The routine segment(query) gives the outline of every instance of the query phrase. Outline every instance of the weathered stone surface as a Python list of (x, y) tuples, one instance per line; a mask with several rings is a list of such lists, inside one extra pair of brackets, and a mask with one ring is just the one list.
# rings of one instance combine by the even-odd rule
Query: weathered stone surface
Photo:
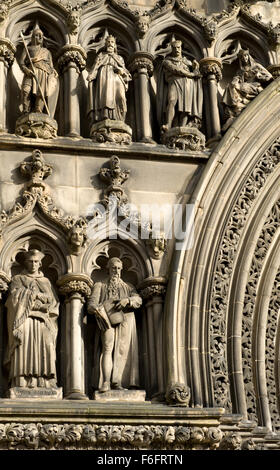
[(8, 392), (9, 398), (14, 400), (21, 399), (25, 400), (28, 399), (32, 400), (36, 399), (43, 400), (58, 400), (63, 398), (62, 392), (62, 388), (52, 388), (40, 387), (30, 388), (18, 387), (10, 388)]
[(146, 392), (143, 390), (111, 390), (106, 392), (100, 393), (102, 392), (96, 391), (94, 392), (93, 399), (99, 402), (128, 402), (126, 403), (135, 402), (141, 402), (145, 401), (146, 396)]

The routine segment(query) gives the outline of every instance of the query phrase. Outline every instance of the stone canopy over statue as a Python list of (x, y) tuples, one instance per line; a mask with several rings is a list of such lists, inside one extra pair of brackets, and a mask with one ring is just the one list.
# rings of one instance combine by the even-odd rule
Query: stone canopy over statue
[(13, 277), (6, 303), (7, 311), (8, 339), (8, 348), (6, 361), (9, 371), (10, 398), (25, 397), (38, 397), (61, 398), (61, 389), (57, 389), (56, 364), (56, 341), (58, 329), (57, 320), (59, 313), (59, 303), (54, 289), (49, 281), (40, 270), (44, 254), (36, 249), (32, 249), (25, 254), (25, 268), (22, 273)]
[(263, 90), (266, 85), (272, 81), (273, 77), (263, 66), (255, 61), (251, 56), (248, 50), (244, 49), (240, 49), (238, 53), (239, 67), (231, 82), (226, 88), (223, 96), (222, 103), (224, 107), (226, 121), (223, 127), (223, 131), (226, 131), (230, 126), (234, 120), (251, 101)]
[(198, 62), (195, 60), (192, 62), (182, 55), (182, 42), (179, 40), (172, 39), (171, 44), (171, 54), (167, 55), (163, 61), (158, 82), (158, 95), (157, 99), (158, 107), (158, 120), (163, 124), (161, 125), (163, 143), (169, 146), (174, 147), (197, 149), (204, 146), (204, 136), (198, 129), (201, 127), (202, 119), (203, 96), (201, 78)]
[(139, 308), (142, 304), (142, 300), (133, 286), (121, 280), (122, 262), (119, 258), (111, 258), (109, 261), (109, 277), (103, 282), (99, 282), (95, 283), (88, 305), (88, 313), (94, 314), (98, 325), (101, 339), (101, 350), (97, 351), (93, 376), (96, 380), (96, 385), (100, 393), (108, 392), (112, 389), (121, 391), (126, 389), (139, 387), (139, 368), (138, 345), (135, 316), (134, 310)]
[(125, 124), (127, 109), (126, 93), (131, 76), (125, 65), (123, 58), (117, 54), (117, 48), (115, 36), (108, 35), (105, 40), (105, 51), (99, 52), (88, 77), (89, 85), (89, 117), (92, 123), (91, 132), (91, 137), (96, 141), (102, 142), (106, 141), (110, 142), (131, 143), (131, 128)]
[(23, 136), (32, 137), (50, 138), (56, 137), (57, 131), (57, 123), (53, 118), (55, 111), (58, 96), (59, 84), (56, 70), (54, 69), (51, 52), (47, 48), (43, 47), (44, 35), (37, 22), (33, 29), (31, 37), (31, 43), (28, 47), (22, 33), (21, 34), (23, 45), (23, 50), (19, 65), (24, 75), (21, 88), (22, 106), (22, 116), (17, 120), (16, 127), (16, 133)]

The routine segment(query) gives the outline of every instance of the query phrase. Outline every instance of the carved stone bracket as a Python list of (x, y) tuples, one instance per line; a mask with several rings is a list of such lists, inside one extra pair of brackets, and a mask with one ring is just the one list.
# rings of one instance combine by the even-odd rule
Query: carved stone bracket
[[(7, 67), (11, 67), (14, 61), (15, 54), (16, 50), (16, 48), (10, 40), (6, 38), (0, 38), (0, 61), (3, 61), (4, 63)], [(1, 18), (1, 11), (0, 13), (0, 20)]]
[(79, 45), (67, 44), (62, 48), (61, 53), (58, 60), (58, 66), (63, 73), (68, 66), (74, 66), (78, 74), (85, 68), (87, 55), (85, 50)]
[(100, 121), (95, 123), (91, 126), (90, 135), (93, 141), (99, 143), (115, 143), (127, 145), (131, 144), (132, 140), (132, 132), (131, 128), (127, 124), (122, 121), (118, 120), (104, 119), (106, 120)]
[(174, 127), (168, 130), (162, 134), (162, 142), (169, 148), (173, 149), (177, 149), (185, 151), (187, 150), (196, 151), (200, 151), (205, 149), (205, 136), (195, 127), (186, 126), (184, 127)]
[(142, 298), (146, 300), (152, 299), (152, 298), (157, 296), (164, 297), (166, 292), (166, 279), (162, 277), (157, 277), (159, 278), (148, 278), (143, 281), (139, 287), (140, 291), (139, 291)]
[(188, 408), (191, 396), (189, 385), (188, 387), (186, 384), (179, 383), (175, 383), (177, 384), (171, 384), (168, 388), (166, 394), (166, 401), (168, 405), (173, 406), (184, 406)]
[(15, 133), (20, 136), (35, 138), (48, 139), (57, 138), (57, 133), (58, 127), (57, 122), (46, 114), (33, 112), (33, 113), (24, 114), (17, 119), (16, 124), (16, 128)]

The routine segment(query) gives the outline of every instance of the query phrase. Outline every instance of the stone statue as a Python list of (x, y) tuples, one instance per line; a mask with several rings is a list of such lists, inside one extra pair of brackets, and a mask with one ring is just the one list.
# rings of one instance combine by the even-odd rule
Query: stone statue
[[(102, 123), (101, 127), (109, 129), (116, 126), (128, 132), (124, 123), (126, 117), (127, 109), (126, 92), (128, 89), (128, 83), (131, 79), (131, 76), (125, 65), (123, 58), (117, 54), (116, 38), (111, 35), (106, 37), (105, 44), (106, 50), (98, 54), (88, 77), (89, 85), (89, 114), (90, 118), (93, 123)], [(103, 136), (104, 140), (112, 141), (116, 140), (112, 134), (108, 131), (108, 137)], [(94, 131), (101, 126), (93, 126)], [(101, 142), (100, 137), (97, 136), (97, 140)]]
[(159, 75), (158, 90), (158, 119), (162, 124), (161, 128), (163, 141), (166, 145), (173, 147), (192, 148), (189, 142), (198, 140), (199, 147), (203, 146), (204, 136), (197, 130), (201, 127), (202, 119), (203, 93), (202, 88), (201, 76), (198, 62), (195, 60), (192, 62), (182, 55), (182, 41), (173, 39), (171, 43), (172, 52), (162, 61), (162, 69)]
[(201, 75), (199, 71), (199, 64), (195, 59), (192, 63), (187, 58), (182, 56), (182, 42), (174, 39), (171, 43), (172, 52), (163, 60), (163, 67), (167, 91), (164, 101), (165, 110), (163, 114), (165, 122), (162, 127), (164, 131), (176, 126), (186, 126), (187, 124), (200, 128), (202, 116), (202, 94)]
[(40, 270), (44, 254), (34, 248), (25, 253), (25, 270), (20, 274), (13, 277), (6, 303), (7, 311), (8, 339), (8, 352), (7, 361), (9, 368), (9, 381), (11, 387), (33, 388), (57, 388), (56, 371), (56, 353), (57, 319), (59, 312), (59, 303), (55, 292), (50, 282)]
[(265, 85), (269, 83), (273, 78), (271, 74), (260, 64), (255, 61), (250, 55), (248, 50), (240, 49), (238, 53), (239, 67), (230, 84), (226, 88), (223, 96), (222, 103), (225, 109), (225, 113), (226, 121), (222, 130), (226, 131), (230, 126), (234, 120), (251, 101), (263, 90)]
[(59, 86), (57, 71), (54, 69), (51, 52), (47, 48), (43, 47), (44, 36), (42, 31), (37, 23), (33, 29), (31, 39), (31, 45), (27, 46), (23, 35), (21, 35), (24, 47), (19, 63), (21, 69), (24, 74), (21, 90), (23, 116), (17, 120), (16, 133), (25, 136), (47, 138), (56, 137), (57, 129), (57, 123), (53, 118), (57, 102)]
[(131, 388), (139, 386), (138, 345), (134, 310), (141, 306), (142, 300), (132, 285), (126, 283), (121, 279), (122, 263), (120, 259), (114, 257), (109, 260), (109, 278), (104, 282), (97, 282), (93, 288), (92, 294), (89, 300), (88, 311), (91, 314), (95, 314), (101, 335), (102, 348), (100, 362), (96, 360), (95, 363), (99, 370), (99, 392), (107, 392), (112, 388), (116, 390), (123, 390), (124, 387)]

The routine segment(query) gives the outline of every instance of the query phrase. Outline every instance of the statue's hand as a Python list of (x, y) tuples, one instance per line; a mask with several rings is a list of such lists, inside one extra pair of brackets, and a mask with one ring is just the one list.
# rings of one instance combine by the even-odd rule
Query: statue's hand
[(127, 298), (123, 298), (116, 302), (115, 306), (117, 310), (120, 310), (125, 308), (129, 303), (129, 299)]
[(34, 74), (32, 70), (26, 67), (24, 67), (23, 72), (24, 70), (24, 74), (31, 78), (35, 75)]
[(48, 301), (48, 297), (47, 295), (42, 293), (38, 293), (36, 296), (38, 300), (42, 302), (43, 303), (47, 303)]

